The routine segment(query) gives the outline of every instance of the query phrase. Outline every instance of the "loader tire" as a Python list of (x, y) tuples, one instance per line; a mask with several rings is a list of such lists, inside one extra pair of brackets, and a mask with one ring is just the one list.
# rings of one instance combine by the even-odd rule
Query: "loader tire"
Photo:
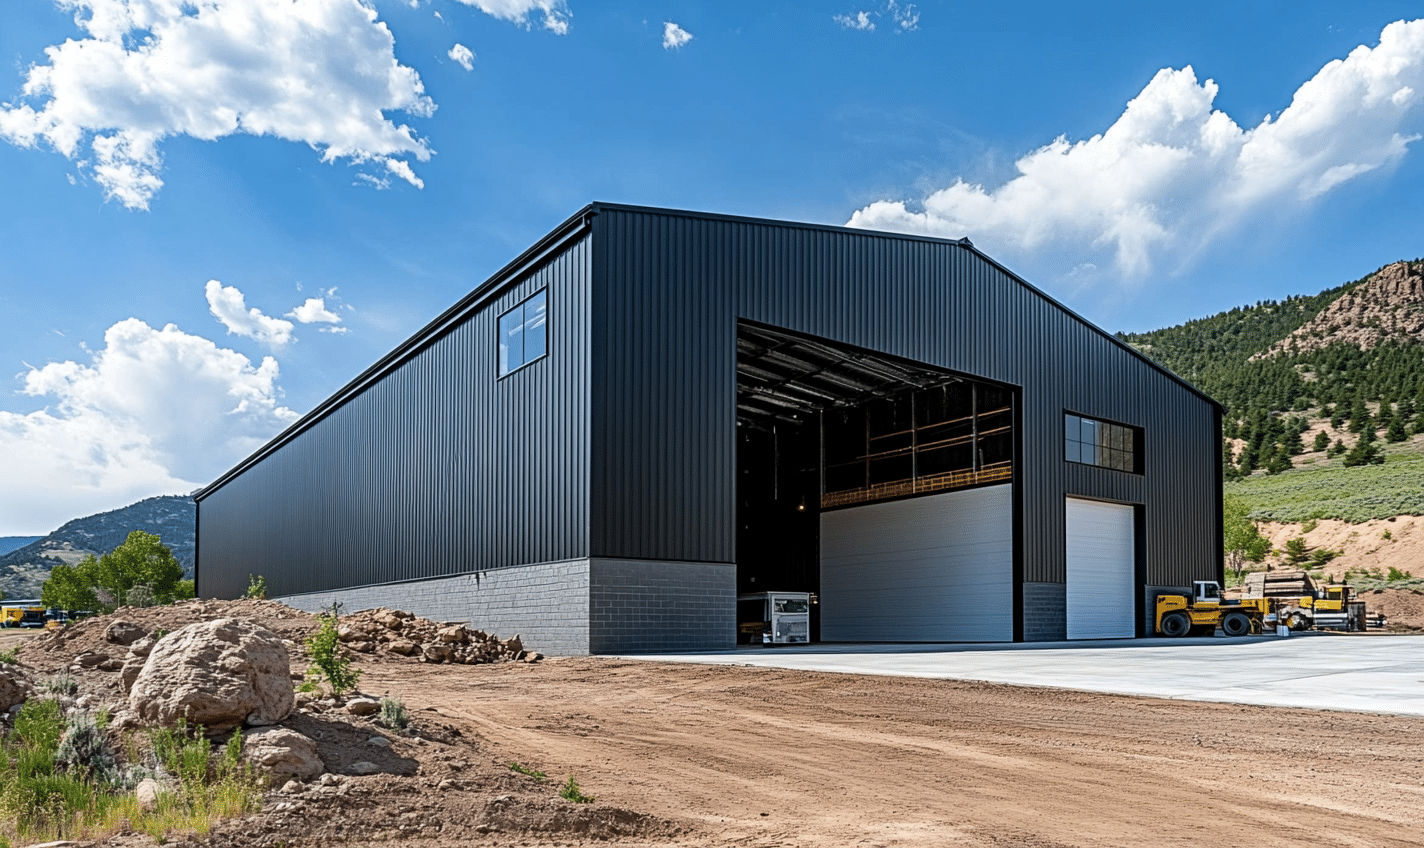
[(1221, 624), (1221, 628), (1224, 634), (1229, 637), (1238, 637), (1248, 635), (1251, 630), (1251, 621), (1248, 615), (1238, 612), (1232, 612), (1223, 617)]
[(1166, 615), (1161, 619), (1160, 625), (1162, 634), (1171, 637), (1180, 637), (1188, 635), (1192, 629), (1191, 621), (1188, 616), (1180, 612), (1174, 612)]

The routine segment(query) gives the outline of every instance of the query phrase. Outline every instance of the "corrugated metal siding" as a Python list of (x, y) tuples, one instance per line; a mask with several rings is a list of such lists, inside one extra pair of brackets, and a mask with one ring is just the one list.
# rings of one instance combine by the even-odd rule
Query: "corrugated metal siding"
[(1004, 485), (825, 512), (821, 516), (821, 637), (828, 641), (1012, 641), (1014, 631), (1011, 487)]
[[(1022, 387), (1021, 467), (1015, 470), (1023, 489), (1023, 581), (1065, 582), (1064, 496), (1075, 495), (1146, 504), (1147, 583), (1179, 586), (1220, 568), (1219, 502), (1215, 495), (1219, 438), (1213, 405), (974, 252), (957, 244), (871, 233), (618, 207), (601, 207), (594, 223), (598, 281), (594, 322), (594, 438), (592, 550), (598, 556), (731, 562), (735, 548), (735, 323), (745, 318)], [(1144, 428), (1145, 473), (1141, 476), (1064, 462), (1061, 418), (1065, 410)]]
[[(590, 237), (585, 237), (521, 280), (394, 369), (262, 459), (202, 498), (197, 516), (202, 540), (199, 590), (206, 596), (233, 596), (245, 590), (249, 573), (265, 575), (271, 593), (281, 595), (444, 576), (512, 565), (587, 557), (588, 528)], [(549, 292), (549, 356), (496, 380), (496, 319), (499, 314), (545, 286)]]

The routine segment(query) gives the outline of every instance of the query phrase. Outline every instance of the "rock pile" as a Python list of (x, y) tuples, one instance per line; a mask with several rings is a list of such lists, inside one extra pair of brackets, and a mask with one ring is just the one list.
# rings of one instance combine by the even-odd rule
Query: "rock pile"
[(358, 653), (384, 653), (407, 657), (430, 663), (476, 664), (509, 661), (538, 662), (543, 656), (537, 652), (526, 651), (519, 636), (501, 640), (480, 630), (472, 630), (459, 623), (443, 624), (415, 616), (409, 612), (379, 608), (360, 612), (344, 617), (338, 631), (339, 639), (351, 650)]

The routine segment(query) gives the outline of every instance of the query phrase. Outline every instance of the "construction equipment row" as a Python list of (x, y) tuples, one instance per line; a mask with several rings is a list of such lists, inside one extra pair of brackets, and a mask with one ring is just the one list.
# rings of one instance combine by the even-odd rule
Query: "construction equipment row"
[(1315, 629), (1322, 630), (1365, 631), (1367, 623), (1365, 603), (1352, 599), (1352, 590), (1347, 584), (1317, 587), (1305, 571), (1255, 573), (1247, 575), (1241, 599), (1226, 599), (1217, 581), (1194, 581), (1191, 595), (1168, 593), (1157, 596), (1153, 632), (1164, 636), (1211, 635), (1219, 627), (1224, 635), (1232, 637), (1264, 632), (1282, 625), (1294, 631)]

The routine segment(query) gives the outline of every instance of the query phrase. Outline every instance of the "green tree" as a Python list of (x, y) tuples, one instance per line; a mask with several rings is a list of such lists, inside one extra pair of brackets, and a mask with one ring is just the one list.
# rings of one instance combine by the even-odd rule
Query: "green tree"
[(1305, 448), (1301, 436), (1301, 432), (1291, 427), (1287, 432), (1284, 437), (1282, 442), (1283, 452), (1287, 457), (1299, 455), (1305, 452)]
[(1316, 452), (1326, 451), (1330, 445), (1329, 435), (1325, 430), (1321, 430), (1316, 435), (1312, 444), (1312, 450)]
[(1333, 458), (1345, 454), (1347, 449), (1342, 440), (1337, 438), (1327, 451), (1327, 457)]
[(1360, 396), (1356, 395), (1351, 405), (1349, 414), (1350, 424), (1349, 429), (1353, 432), (1360, 433), (1370, 428), (1373, 423), (1371, 416)]
[(1285, 446), (1277, 446), (1266, 459), (1265, 466), (1266, 473), (1271, 475), (1278, 474), (1292, 469), (1293, 465), (1288, 450)]
[(102, 608), (94, 589), (93, 576), (97, 568), (97, 560), (91, 556), (74, 566), (62, 564), (55, 566), (42, 587), (41, 602), (45, 607), (53, 609), (97, 611)]
[(1386, 441), (1391, 442), (1402, 442), (1408, 439), (1408, 434), (1402, 416), (1394, 416), (1390, 424), (1386, 436)]
[(1382, 464), (1384, 460), (1384, 455), (1377, 443), (1377, 437), (1372, 427), (1367, 427), (1361, 433), (1356, 443), (1343, 458), (1343, 465), (1350, 467), (1372, 464)]
[(1307, 561), (1308, 555), (1306, 543), (1304, 537), (1296, 537), (1286, 541), (1284, 551), (1286, 558), (1286, 562), (1291, 565), (1300, 565)]
[(134, 530), (120, 546), (96, 560), (91, 556), (73, 568), (57, 566), (42, 588), (42, 598), (53, 598), (56, 602), (53, 606), (68, 609), (99, 609), (110, 611), (128, 602), (131, 593), (140, 586), (144, 590), (134, 594), (150, 595), (155, 603), (168, 604), (194, 595), (192, 581), (184, 581), (182, 566), (156, 535)]
[(1255, 522), (1249, 518), (1250, 506), (1244, 499), (1234, 495), (1226, 495), (1223, 499), (1223, 516), (1224, 544), (1230, 567), (1239, 583), (1248, 563), (1260, 563), (1270, 551), (1270, 542), (1259, 531)]

